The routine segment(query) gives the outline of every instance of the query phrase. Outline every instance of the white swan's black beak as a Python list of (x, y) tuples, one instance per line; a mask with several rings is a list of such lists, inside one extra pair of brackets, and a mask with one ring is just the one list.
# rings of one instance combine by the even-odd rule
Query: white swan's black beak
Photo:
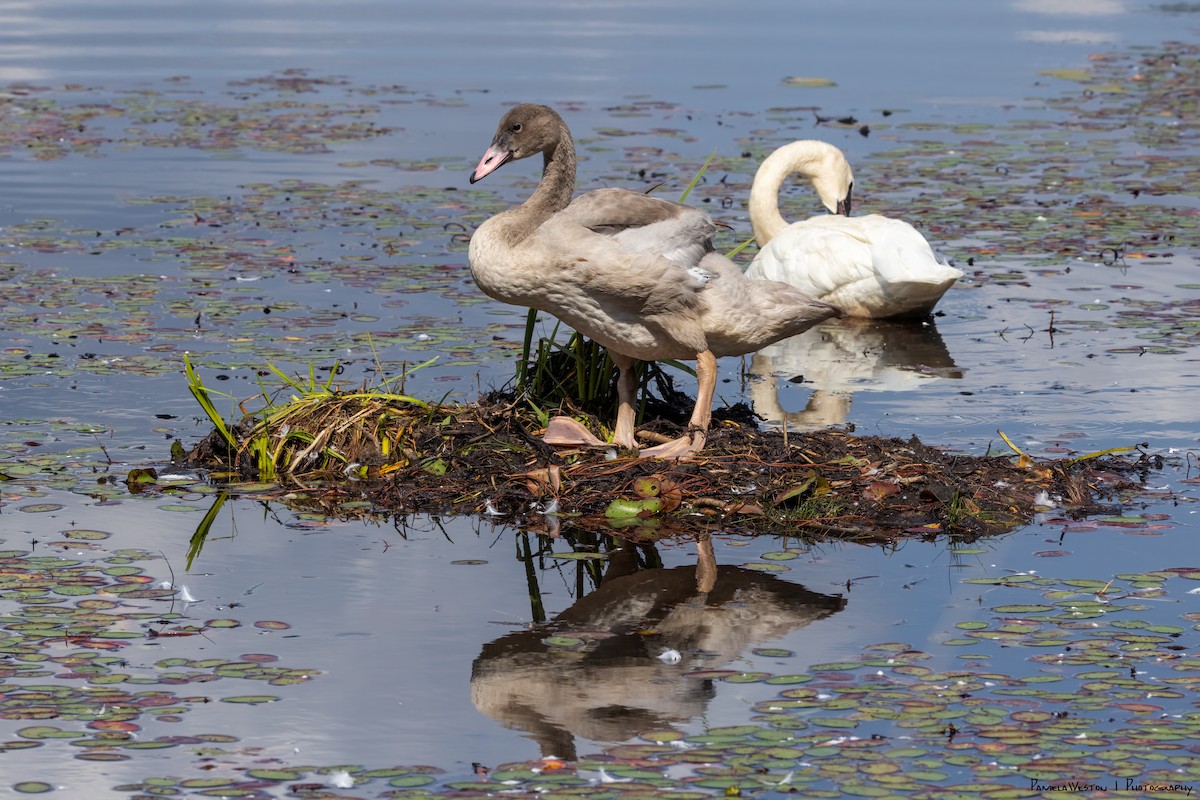
[(838, 215), (851, 216), (852, 198), (852, 184), (845, 197), (837, 202), (836, 213)]
[(470, 178), (470, 183), (473, 184), (514, 158), (513, 152), (502, 148), (494, 143), (485, 153)]

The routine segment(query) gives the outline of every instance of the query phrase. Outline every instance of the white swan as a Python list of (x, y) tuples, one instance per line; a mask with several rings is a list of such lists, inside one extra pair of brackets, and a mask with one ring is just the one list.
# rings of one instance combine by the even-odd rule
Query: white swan
[(637, 360), (696, 359), (699, 392), (686, 435), (639, 453), (643, 456), (680, 458), (699, 451), (707, 439), (718, 356), (746, 354), (840, 314), (840, 310), (785, 284), (747, 280), (737, 265), (712, 251), (713, 223), (697, 209), (622, 189), (600, 189), (573, 200), (576, 160), (573, 140), (563, 119), (549, 107), (524, 103), (511, 109), (501, 120), (491, 144), (471, 176), (472, 184), (511, 160), (544, 154), (543, 175), (527, 201), (487, 219), (471, 237), (468, 262), (477, 285), (492, 298), (549, 312), (607, 348), (619, 370), (617, 415), (613, 443), (634, 450), (635, 379), (631, 369)]
[[(840, 149), (825, 142), (804, 139), (781, 147), (765, 159), (756, 173), (750, 193), (749, 212), (754, 234), (761, 249), (747, 271), (748, 277), (783, 281), (842, 308), (848, 316), (884, 318), (927, 315), (953, 283), (964, 273), (938, 261), (926, 239), (908, 223), (879, 215), (849, 217), (854, 174)], [(785, 179), (792, 173), (809, 178), (823, 204), (835, 215), (819, 216), (788, 224), (778, 210), (778, 193)]]

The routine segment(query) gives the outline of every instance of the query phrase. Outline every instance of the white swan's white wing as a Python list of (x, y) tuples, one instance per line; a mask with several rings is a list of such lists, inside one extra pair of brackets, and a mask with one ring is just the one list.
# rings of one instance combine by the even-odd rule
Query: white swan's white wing
[(875, 270), (884, 282), (894, 284), (911, 283), (948, 286), (963, 275), (962, 271), (940, 262), (927, 241), (913, 226), (906, 222), (878, 215), (870, 215), (862, 217), (846, 218), (848, 222), (854, 223), (870, 246)]
[(821, 299), (835, 291), (868, 282), (863, 291), (869, 291), (874, 270), (869, 243), (845, 226), (828, 226), (827, 220), (848, 219), (822, 216), (793, 224), (777, 235), (761, 250), (747, 270), (748, 277), (786, 282)]
[(843, 308), (851, 316), (884, 318), (928, 313), (953, 283), (962, 275), (961, 271), (939, 262), (925, 238), (908, 223), (877, 215), (846, 217), (829, 215), (794, 223), (770, 241), (761, 251), (747, 271), (749, 277), (783, 281)]

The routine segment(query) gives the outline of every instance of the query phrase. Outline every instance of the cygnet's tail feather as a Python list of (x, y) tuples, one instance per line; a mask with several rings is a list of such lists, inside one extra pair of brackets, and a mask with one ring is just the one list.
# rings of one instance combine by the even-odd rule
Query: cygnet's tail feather
[[(720, 278), (713, 284), (721, 284), (721, 290), (708, 295), (706, 334), (711, 350), (718, 355), (740, 355), (754, 351), (774, 342), (802, 333), (822, 321), (844, 316), (842, 309), (783, 282), (746, 279), (732, 262), (719, 256), (720, 260), (707, 258), (701, 263), (705, 268), (719, 272)], [(728, 263), (734, 274), (729, 276), (721, 261)]]

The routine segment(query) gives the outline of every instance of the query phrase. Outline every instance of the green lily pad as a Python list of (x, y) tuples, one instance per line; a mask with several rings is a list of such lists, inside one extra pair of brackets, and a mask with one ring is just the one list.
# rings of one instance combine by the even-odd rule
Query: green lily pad
[(221, 702), (236, 704), (249, 704), (253, 705), (271, 703), (279, 701), (281, 697), (270, 695), (243, 695), (230, 697), (221, 698)]

